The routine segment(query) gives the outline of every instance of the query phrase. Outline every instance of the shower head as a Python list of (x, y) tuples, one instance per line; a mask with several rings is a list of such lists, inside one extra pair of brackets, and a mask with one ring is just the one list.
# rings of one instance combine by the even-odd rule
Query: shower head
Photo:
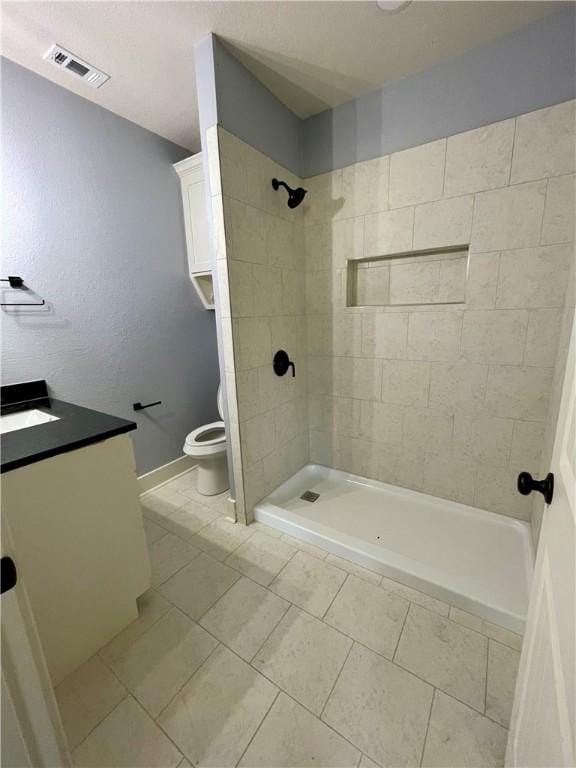
[(274, 190), (278, 190), (281, 185), (288, 191), (288, 207), (292, 209), (296, 208), (303, 200), (307, 192), (308, 191), (300, 187), (295, 189), (290, 188), (284, 181), (273, 178), (272, 183)]

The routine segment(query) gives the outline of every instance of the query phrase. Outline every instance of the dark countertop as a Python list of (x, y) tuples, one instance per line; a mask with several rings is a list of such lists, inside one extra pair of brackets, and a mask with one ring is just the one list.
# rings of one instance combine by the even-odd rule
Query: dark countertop
[(1, 454), (0, 472), (2, 473), (18, 468), (134, 430), (137, 425), (133, 422), (46, 396), (12, 404), (3, 404), (2, 414), (31, 409), (37, 409), (58, 416), (58, 420), (35, 426), (12, 431), (0, 436)]

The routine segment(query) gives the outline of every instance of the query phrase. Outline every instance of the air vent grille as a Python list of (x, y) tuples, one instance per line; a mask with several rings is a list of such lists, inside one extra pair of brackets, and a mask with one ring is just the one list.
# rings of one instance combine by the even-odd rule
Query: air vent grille
[(92, 87), (98, 88), (102, 85), (109, 79), (109, 75), (97, 69), (79, 57), (58, 45), (54, 44), (46, 53), (43, 58), (59, 68), (82, 80)]

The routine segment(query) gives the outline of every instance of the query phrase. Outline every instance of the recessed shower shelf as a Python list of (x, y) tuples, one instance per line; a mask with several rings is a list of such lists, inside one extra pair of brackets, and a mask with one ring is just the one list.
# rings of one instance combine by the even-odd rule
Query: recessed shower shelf
[(465, 303), (466, 297), (466, 282), (469, 246), (467, 244), (435, 249), (418, 250), (382, 256), (377, 256), (347, 261), (347, 307), (367, 306), (384, 306), (437, 305)]

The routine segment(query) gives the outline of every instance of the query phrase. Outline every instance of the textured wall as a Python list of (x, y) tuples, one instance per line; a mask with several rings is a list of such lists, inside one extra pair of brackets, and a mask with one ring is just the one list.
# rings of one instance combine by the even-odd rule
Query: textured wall
[[(243, 477), (236, 481), (237, 500), (243, 494), (247, 520), (251, 519), (253, 504), (298, 470), (308, 459), (308, 432), (306, 386), (305, 323), (304, 307), (305, 285), (302, 209), (289, 210), (285, 190), (272, 190), (271, 179), (276, 176), (295, 186), (301, 185), (299, 179), (245, 143), (218, 128), (221, 195), (215, 198), (214, 205), (223, 207), (217, 258), (230, 427), (229, 431), (236, 472), (241, 471)], [(280, 349), (286, 350), (296, 366), (296, 376), (276, 377), (272, 367), (273, 354)]]
[[(138, 429), (133, 435), (140, 474), (179, 457), (186, 434), (198, 425), (218, 419), (215, 398), (219, 378), (213, 313), (203, 310), (188, 277), (179, 183), (171, 164), (183, 158), (188, 152), (8, 61), (2, 60), (3, 243), (3, 274), (18, 274), (49, 303), (46, 309), (3, 311), (3, 382), (46, 377), (55, 396), (138, 421)], [(164, 405), (139, 415), (132, 412), (131, 402), (161, 399)]]
[(303, 176), (311, 176), (469, 130), (576, 97), (576, 10), (573, 6), (420, 73), (386, 85), (381, 89), (309, 118), (302, 123)]
[[(515, 478), (519, 470), (538, 472), (574, 237), (575, 103), (566, 103), (305, 180), (310, 192), (304, 203), (305, 223), (311, 460), (528, 520), (532, 501), (515, 493)], [(345, 307), (346, 259), (464, 243), (471, 243), (465, 303), (442, 306)]]

